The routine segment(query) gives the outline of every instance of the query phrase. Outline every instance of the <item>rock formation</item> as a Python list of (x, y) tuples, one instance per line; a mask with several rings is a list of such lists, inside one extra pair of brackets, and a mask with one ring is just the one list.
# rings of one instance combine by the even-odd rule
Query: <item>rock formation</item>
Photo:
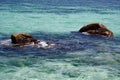
[(30, 34), (22, 33), (14, 33), (16, 34), (12, 34), (11, 37), (12, 43), (15, 44), (23, 45), (33, 43), (31, 42), (37, 43), (37, 39), (33, 38)]
[[(56, 44), (53, 44), (49, 42), (41, 41), (34, 38), (29, 34), (25, 33), (16, 33), (11, 35), (11, 39), (13, 46), (18, 47), (22, 47), (27, 44), (27, 45), (31, 44), (30, 45), (32, 44), (32, 46), (36, 46), (42, 48), (54, 46)], [(14, 44), (15, 44), (15, 45), (14, 46)]]
[(82, 27), (79, 31), (80, 32), (86, 32), (90, 34), (101, 35), (108, 37), (113, 37), (114, 36), (112, 30), (111, 32), (108, 28), (107, 30), (107, 27), (100, 23), (92, 23), (87, 25), (86, 25)]

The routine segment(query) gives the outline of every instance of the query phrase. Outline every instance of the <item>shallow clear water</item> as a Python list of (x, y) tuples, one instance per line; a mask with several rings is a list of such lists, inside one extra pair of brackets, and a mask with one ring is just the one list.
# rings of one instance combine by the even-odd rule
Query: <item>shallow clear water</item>
[[(0, 80), (120, 80), (120, 39), (119, 35), (120, 29), (119, 25), (120, 25), (120, 0), (111, 0), (107, 1), (103, 0), (0, 0)], [(40, 48), (33, 46), (28, 46), (21, 48), (17, 48), (9, 46), (10, 40), (10, 35), (17, 32), (24, 32), (29, 33), (39, 40), (48, 41), (58, 45), (53, 47), (44, 49)], [(108, 38), (99, 36), (88, 35), (84, 35), (77, 32), (81, 27), (92, 22), (98, 22), (102, 23), (108, 27), (114, 34), (115, 38)]]

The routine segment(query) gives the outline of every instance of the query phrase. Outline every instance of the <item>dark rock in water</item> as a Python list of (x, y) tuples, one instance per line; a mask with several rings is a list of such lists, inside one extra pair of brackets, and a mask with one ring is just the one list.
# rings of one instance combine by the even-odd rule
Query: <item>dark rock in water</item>
[(31, 35), (24, 33), (14, 33), (16, 34), (12, 34), (11, 37), (12, 43), (15, 44), (23, 45), (33, 43), (31, 42), (37, 43), (37, 39), (33, 38)]
[(112, 37), (114, 36), (112, 30), (111, 32), (108, 28), (107, 30), (107, 27), (100, 23), (92, 23), (87, 25), (86, 25), (82, 27), (79, 31), (80, 32), (86, 32), (90, 34), (103, 35), (103, 36)]

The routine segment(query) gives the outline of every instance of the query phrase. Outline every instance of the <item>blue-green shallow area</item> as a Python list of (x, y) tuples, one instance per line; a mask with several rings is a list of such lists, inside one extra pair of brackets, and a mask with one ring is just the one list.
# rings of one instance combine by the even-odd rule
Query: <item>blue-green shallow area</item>
[[(103, 0), (0, 0), (0, 80), (120, 80), (120, 32), (120, 26), (119, 28), (120, 22), (120, 0), (111, 0), (107, 1)], [(17, 32), (24, 32), (29, 33), (39, 40), (48, 41), (57, 44), (56, 46), (49, 48), (45, 48), (45, 49), (32, 46), (20, 47), (22, 48), (8, 46), (2, 44), (10, 44), (10, 35)], [(100, 22), (107, 26), (114, 34), (115, 38), (108, 38), (100, 36), (90, 35), (84, 35), (77, 32), (81, 27), (92, 22)]]

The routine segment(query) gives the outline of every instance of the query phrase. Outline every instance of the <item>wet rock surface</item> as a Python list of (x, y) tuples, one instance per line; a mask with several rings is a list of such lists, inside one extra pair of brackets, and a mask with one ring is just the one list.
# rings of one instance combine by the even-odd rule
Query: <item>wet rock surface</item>
[(106, 26), (100, 23), (92, 23), (87, 25), (86, 25), (82, 27), (79, 31), (80, 32), (86, 32), (90, 34), (101, 35), (108, 37), (113, 37), (114, 36), (112, 31), (109, 30), (109, 28), (108, 30)]
[(33, 38), (30, 34), (24, 33), (16, 33), (11, 35), (11, 40), (13, 44), (18, 44), (23, 45), (33, 43), (31, 42), (37, 43), (37, 39)]

